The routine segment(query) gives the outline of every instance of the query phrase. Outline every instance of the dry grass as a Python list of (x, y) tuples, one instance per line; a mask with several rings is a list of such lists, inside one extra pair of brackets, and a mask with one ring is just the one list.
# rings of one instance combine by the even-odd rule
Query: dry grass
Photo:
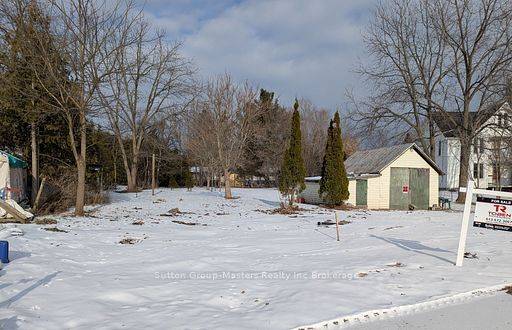
[(308, 211), (308, 210), (295, 205), (293, 206), (289, 206), (281, 205), (280, 207), (272, 210), (256, 210), (258, 211), (269, 214), (275, 214), (290, 215), (299, 214), (302, 212)]
[(124, 238), (118, 243), (123, 244), (125, 244), (132, 245), (137, 243), (141, 240), (134, 238), (133, 238), (127, 237), (129, 238)]
[(52, 232), (55, 232), (68, 233), (68, 231), (60, 229), (56, 227), (50, 227), (48, 228), (43, 228), (44, 230)]
[(91, 205), (93, 205), (106, 204), (110, 202), (110, 199), (108, 194), (104, 192), (90, 192), (86, 193), (86, 204)]
[(173, 208), (165, 213), (159, 215), (162, 216), (175, 217), (177, 216), (187, 214), (194, 214), (194, 212), (185, 212), (181, 211), (177, 208)]
[[(39, 215), (61, 213), (66, 211), (75, 205), (76, 193), (76, 170), (72, 167), (62, 167), (58, 172), (48, 176), (46, 182), (37, 213)], [(108, 194), (104, 192), (99, 193), (91, 185), (86, 188), (86, 204), (90, 205), (105, 204), (109, 202)]]
[(52, 218), (48, 217), (43, 217), (45, 218), (37, 218), (36, 217), (35, 224), (40, 225), (54, 225), (58, 223), (58, 221)]

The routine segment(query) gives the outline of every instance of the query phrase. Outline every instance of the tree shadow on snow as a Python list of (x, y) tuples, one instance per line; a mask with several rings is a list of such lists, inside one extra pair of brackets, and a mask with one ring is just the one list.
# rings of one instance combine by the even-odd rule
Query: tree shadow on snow
[[(38, 280), (31, 285), (25, 289), (17, 293), (17, 294), (10, 298), (2, 302), (0, 302), (0, 308), (6, 308), (10, 307), (11, 304), (19, 300), (25, 296), (33, 290), (43, 285), (50, 283), (54, 277), (55, 277), (61, 272), (59, 271), (49, 274), (42, 278)], [(28, 281), (26, 280), (21, 280), (17, 283), (25, 283)], [(10, 284), (5, 285), (8, 286), (12, 284)]]
[(427, 251), (436, 252), (451, 253), (451, 251), (446, 250), (438, 248), (433, 248), (425, 245), (418, 241), (402, 239), (381, 237), (374, 235), (370, 235), (370, 237), (373, 237), (394, 245), (404, 250), (414, 252), (425, 255), (430, 256), (435, 258), (449, 263), (454, 264), (453, 261), (437, 255), (432, 253), (424, 252)]
[[(30, 252), (18, 251), (11, 251), (9, 254), (9, 258), (11, 262), (15, 260), (20, 259), (31, 256), (31, 254)], [(7, 266), (6, 264), (5, 266)]]
[(0, 320), (0, 329), (12, 330), (13, 329), (17, 329), (20, 327), (17, 325), (18, 317), (16, 316), (12, 316), (12, 317), (1, 319)]

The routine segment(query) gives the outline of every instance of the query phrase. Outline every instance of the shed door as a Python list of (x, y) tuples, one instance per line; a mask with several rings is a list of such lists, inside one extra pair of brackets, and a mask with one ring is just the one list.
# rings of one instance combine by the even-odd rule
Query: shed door
[(356, 180), (356, 205), (359, 206), (366, 206), (367, 204), (367, 180)]
[(428, 209), (429, 205), (429, 169), (415, 168), (410, 168), (410, 201), (416, 208), (421, 209)]
[(410, 202), (409, 185), (409, 168), (391, 168), (390, 179), (390, 209), (407, 210), (409, 206)]
[(413, 205), (418, 209), (428, 209), (429, 203), (429, 169), (415, 168), (391, 168), (390, 189), (390, 209), (397, 209), (405, 210), (409, 208), (409, 204)]

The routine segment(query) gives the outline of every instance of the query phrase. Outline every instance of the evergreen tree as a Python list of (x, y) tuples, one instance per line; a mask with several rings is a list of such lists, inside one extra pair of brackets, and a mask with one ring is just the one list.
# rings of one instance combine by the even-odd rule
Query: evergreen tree
[(325, 149), (324, 154), (321, 171), (321, 179), (319, 185), (319, 190), (318, 192), (321, 197), (324, 192), (325, 192), (325, 184), (327, 160), (332, 154), (333, 131), (333, 120), (331, 119), (329, 124), (327, 136)]
[(329, 128), (322, 169), (322, 178), (320, 182), (320, 186), (319, 193), (325, 202), (332, 205), (340, 205), (349, 198), (348, 184), (348, 180), (344, 164), (344, 154), (339, 113), (336, 111), (334, 118), (331, 122)]
[[(64, 118), (55, 116), (55, 109), (57, 105), (52, 101), (50, 94), (58, 92), (54, 86), (49, 83), (48, 73), (45, 69), (45, 54), (50, 54), (55, 65), (62, 62), (60, 51), (54, 45), (54, 37), (50, 32), (50, 17), (40, 6), (39, 2), (30, 0), (6, 3), (2, 10), (10, 12), (5, 18), (4, 25), (0, 32), (0, 97), (0, 148), (14, 151), (26, 159), (32, 158), (30, 169), (31, 192), (33, 201), (39, 186), (40, 167), (46, 169), (48, 163), (55, 164), (55, 159), (61, 160), (61, 164), (67, 164), (66, 155), (74, 156), (65, 151), (69, 148), (67, 144), (67, 124)], [(66, 80), (68, 75), (63, 71), (62, 79)], [(50, 171), (45, 171), (44, 175), (48, 175)]]
[(295, 100), (294, 109), (292, 117), (291, 133), (290, 137), (289, 146), (285, 153), (279, 179), (279, 190), (288, 200), (289, 206), (293, 205), (294, 199), (299, 192), (305, 189), (304, 179), (306, 171), (302, 155), (301, 140), (300, 117), (298, 110), (299, 105), (297, 100)]
[(168, 184), (171, 189), (178, 188), (179, 186), (177, 182), (176, 177), (173, 175), (172, 175), (169, 180), (169, 183)]
[(189, 170), (188, 168), (187, 168), (184, 173), (184, 176), (185, 186), (189, 192), (190, 191), (191, 191), (194, 185), (194, 182), (192, 174)]

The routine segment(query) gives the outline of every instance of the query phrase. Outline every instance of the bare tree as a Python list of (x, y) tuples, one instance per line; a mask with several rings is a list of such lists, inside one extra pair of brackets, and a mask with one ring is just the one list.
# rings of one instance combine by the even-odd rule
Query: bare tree
[[(469, 1), (465, 0), (408, 0), (381, 4), (376, 10), (374, 23), (370, 25), (366, 42), (374, 62), (360, 70), (375, 87), (376, 92), (365, 105), (366, 110), (358, 111), (361, 120), (369, 122), (371, 127), (382, 123), (386, 125), (395, 125), (394, 129), (412, 130), (425, 151), (433, 157), (435, 130), (434, 116), (441, 116), (443, 121), (450, 122), (461, 142), (459, 186), (465, 186), (468, 180), (471, 144), (488, 117), (486, 111), (493, 104), (504, 97), (507, 79), (510, 75), (512, 62), (512, 13), (509, 2), (498, 0)], [(457, 200), (461, 201), (466, 197), (462, 192)]]
[(187, 121), (188, 122), (186, 136), (186, 149), (193, 159), (194, 163), (201, 169), (201, 173), (205, 176), (207, 188), (211, 188), (213, 183), (214, 176), (217, 171), (218, 165), (216, 161), (216, 149), (211, 145), (215, 138), (214, 133), (210, 125), (212, 119), (210, 112), (207, 111), (207, 102), (203, 99), (198, 99), (192, 103), (190, 112)]
[(365, 102), (355, 102), (358, 120), (366, 128), (374, 129), (383, 127), (392, 128), (396, 133), (395, 137), (401, 135), (405, 131), (412, 133), (425, 151), (435, 160), (435, 131), (432, 113), (438, 108), (443, 106), (445, 94), (441, 84), (448, 71), (445, 62), (445, 43), (436, 34), (430, 7), (428, 0), (395, 0), (379, 4), (375, 10), (374, 15), (365, 35), (365, 44), (372, 59), (358, 70), (372, 86), (373, 93)]
[(258, 114), (258, 108), (255, 103), (256, 93), (247, 83), (239, 86), (234, 83), (228, 74), (218, 77), (207, 84), (204, 91), (204, 101), (196, 103), (195, 111), (189, 125), (189, 146), (193, 157), (204, 164), (208, 164), (208, 170), (215, 174), (220, 170), (224, 178), (225, 190), (225, 198), (232, 198), (230, 178), (233, 171), (240, 162), (247, 142), (255, 130), (255, 119)]
[[(112, 130), (117, 139), (127, 177), (128, 191), (133, 192), (137, 190), (137, 180), (141, 147), (151, 125), (170, 117), (179, 115), (187, 106), (193, 96), (193, 71), (190, 63), (179, 54), (181, 44), (177, 43), (170, 45), (164, 40), (166, 35), (161, 32), (154, 32), (144, 18), (140, 16), (132, 18), (133, 23), (117, 33), (117, 44), (121, 45), (114, 54), (115, 58), (111, 59), (117, 68), (108, 78), (108, 83), (101, 90), (103, 109)], [(129, 140), (129, 149), (125, 143), (125, 140)]]
[[(75, 214), (80, 216), (84, 214), (86, 174), (87, 136), (88, 117), (97, 107), (97, 97), (100, 86), (111, 73), (114, 68), (110, 64), (110, 60), (119, 45), (110, 44), (115, 32), (125, 26), (129, 16), (131, 5), (121, 5), (120, 1), (113, 4), (107, 1), (87, 0), (69, 0), (65, 1), (48, 0), (48, 10), (52, 17), (52, 26), (48, 33), (52, 33), (57, 41), (51, 45), (40, 43), (46, 52), (42, 57), (46, 74), (44, 78), (39, 75), (39, 82), (50, 96), (57, 109), (66, 119), (68, 127), (69, 144), (75, 160), (77, 173), (77, 180)], [(61, 55), (57, 58), (50, 47), (58, 49)], [(43, 35), (40, 40), (45, 40)]]
[[(443, 83), (447, 91), (448, 101), (447, 106), (455, 110), (460, 120), (447, 113), (446, 119), (452, 121), (457, 130), (461, 146), (460, 161), (459, 186), (466, 186), (468, 181), (470, 157), (472, 141), (481, 129), (488, 117), (486, 111), (493, 103), (505, 98), (507, 84), (512, 68), (512, 11), (509, 2), (498, 0), (483, 0), (478, 2), (455, 0), (446, 1), (437, 0), (433, 11), (436, 18), (434, 22), (440, 38), (446, 43), (449, 56), (449, 69), (447, 77)], [(465, 193), (459, 193), (458, 201), (462, 202), (465, 197)]]
[(329, 125), (330, 116), (327, 110), (318, 108), (310, 101), (302, 98), (299, 102), (300, 106), (302, 142), (302, 151), (304, 163), (306, 170), (306, 175), (311, 176), (320, 175), (327, 136), (327, 129)]

